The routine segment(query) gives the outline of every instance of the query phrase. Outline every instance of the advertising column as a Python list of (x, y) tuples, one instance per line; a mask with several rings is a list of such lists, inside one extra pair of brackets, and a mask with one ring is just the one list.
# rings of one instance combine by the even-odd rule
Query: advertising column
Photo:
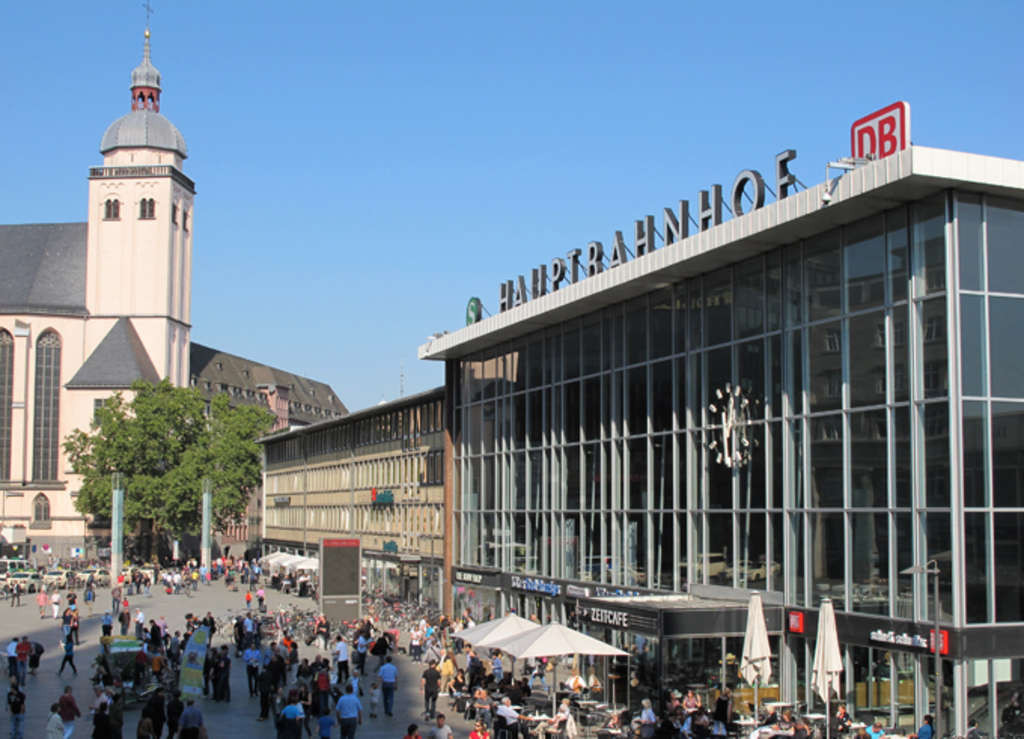
[(345, 539), (323, 538), (320, 544), (320, 609), (331, 622), (348, 621), (360, 618), (361, 604), (361, 548), (359, 539)]

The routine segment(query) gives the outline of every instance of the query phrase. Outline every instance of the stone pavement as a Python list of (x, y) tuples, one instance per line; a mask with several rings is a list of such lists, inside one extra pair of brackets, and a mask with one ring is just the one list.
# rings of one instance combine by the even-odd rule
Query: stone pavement
[[(80, 630), (81, 644), (74, 653), (79, 675), (75, 676), (66, 668), (62, 678), (55, 674), (63, 656), (60, 644), (60, 622), (50, 618), (40, 619), (33, 596), (23, 597), (21, 607), (11, 607), (9, 601), (0, 601), (0, 643), (5, 647), (12, 636), (26, 636), (46, 647), (37, 674), (29, 677), (25, 691), (27, 698), (26, 738), (43, 737), (50, 704), (56, 701), (66, 685), (71, 685), (76, 699), (85, 716), (77, 721), (74, 736), (80, 739), (91, 736), (92, 730), (88, 707), (94, 698), (90, 680), (93, 660), (98, 652), (101, 616), (110, 603), (109, 590), (98, 590), (95, 614), (88, 618), (80, 593), (78, 599), (84, 615)], [(203, 699), (200, 706), (211, 739), (255, 739), (276, 737), (273, 721), (258, 722), (258, 698), (248, 698), (244, 664), (232, 652), (231, 702), (226, 704)], [(363, 698), (364, 722), (357, 732), (357, 739), (402, 739), (409, 723), (417, 723), (424, 738), (433, 723), (423, 720), (423, 701), (419, 689), (419, 679), (424, 666), (412, 663), (406, 655), (396, 654), (393, 659), (400, 672), (393, 719), (381, 716), (375, 720), (368, 717), (368, 694)], [(132, 610), (141, 608), (147, 620), (164, 616), (171, 631), (180, 630), (187, 612), (203, 615), (209, 610), (216, 617), (244, 609), (244, 591), (230, 592), (218, 581), (189, 598), (183, 595), (168, 595), (154, 588), (152, 596), (134, 595), (129, 597)], [(443, 696), (438, 700), (438, 710), (446, 713), (457, 739), (468, 737), (472, 727), (469, 722), (447, 710), (449, 701)], [(286, 596), (268, 589), (267, 606), (272, 609), (293, 603), (308, 609), (314, 601)], [(126, 709), (123, 738), (134, 737), (141, 707)], [(9, 736), (9, 719), (5, 711), (0, 736)], [(315, 648), (300, 646), (300, 657), (313, 657)], [(213, 641), (215, 645), (222, 643), (223, 637), (218, 633)], [(376, 658), (369, 657), (368, 668), (376, 665)], [(341, 736), (336, 727), (334, 736)], [(315, 723), (311, 727), (316, 737)]]

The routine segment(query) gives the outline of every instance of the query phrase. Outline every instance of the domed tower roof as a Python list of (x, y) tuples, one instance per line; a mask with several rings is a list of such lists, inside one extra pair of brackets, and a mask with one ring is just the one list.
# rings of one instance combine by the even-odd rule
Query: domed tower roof
[(187, 158), (187, 147), (181, 132), (160, 112), (161, 75), (150, 59), (150, 31), (146, 28), (143, 61), (131, 72), (131, 112), (114, 121), (107, 129), (101, 141), (100, 153), (105, 154), (117, 148), (149, 148), (169, 150), (178, 154), (183, 158)]

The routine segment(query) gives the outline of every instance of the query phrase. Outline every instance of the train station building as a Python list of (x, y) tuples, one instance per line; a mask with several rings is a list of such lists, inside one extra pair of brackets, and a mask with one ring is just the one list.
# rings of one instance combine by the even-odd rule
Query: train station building
[(842, 696), (858, 718), (918, 726), (934, 695), (932, 651), (936, 598), (927, 569), (937, 569), (944, 727), (964, 736), (969, 718), (995, 736), (1001, 711), (1024, 676), (1024, 352), (1024, 162), (909, 145), (909, 108), (889, 106), (900, 135), (876, 120), (852, 131), (854, 155), (831, 163), (826, 182), (807, 188), (796, 185), (794, 150), (779, 153), (771, 176), (744, 169), (730, 190), (702, 190), (692, 208), (685, 200), (636, 221), (633, 227), (494, 284), (500, 312), (420, 346), (420, 358), (445, 362), (452, 472), (451, 592), (455, 609), (482, 618), (509, 610), (570, 621), (629, 650), (631, 661), (610, 678), (632, 702), (696, 685), (736, 684), (750, 591), (764, 593), (777, 682), (767, 694), (796, 704), (814, 700), (809, 687), (818, 607), (826, 596), (834, 603), (845, 665)]

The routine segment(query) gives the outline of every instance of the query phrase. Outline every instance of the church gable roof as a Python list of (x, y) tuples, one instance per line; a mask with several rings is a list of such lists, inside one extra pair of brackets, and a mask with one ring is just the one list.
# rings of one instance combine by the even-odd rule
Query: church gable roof
[(55, 224), (34, 224), (0, 225), (0, 313), (39, 313), (86, 316), (85, 287), (87, 223), (59, 223)]
[(134, 381), (141, 379), (155, 383), (161, 379), (129, 319), (121, 317), (114, 325), (67, 385), (68, 389), (125, 389), (130, 387)]

